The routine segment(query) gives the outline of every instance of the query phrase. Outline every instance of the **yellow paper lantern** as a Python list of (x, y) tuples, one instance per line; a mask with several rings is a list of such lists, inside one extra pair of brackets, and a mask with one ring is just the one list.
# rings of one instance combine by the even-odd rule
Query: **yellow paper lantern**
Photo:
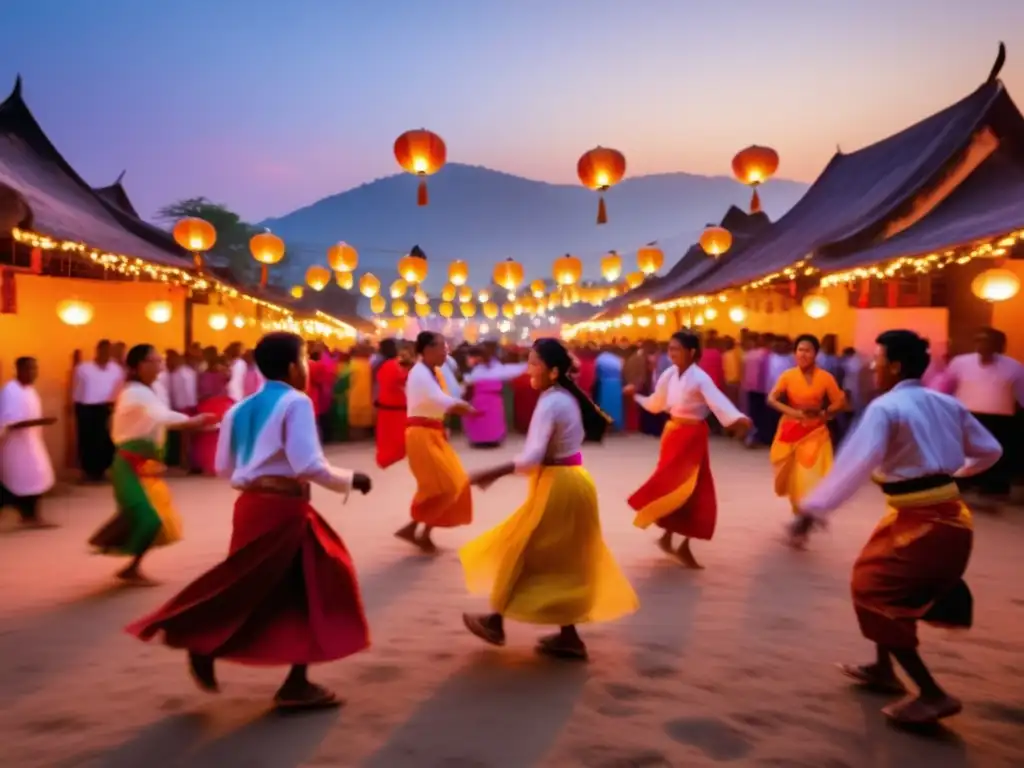
[(86, 302), (75, 299), (68, 299), (60, 302), (57, 306), (56, 312), (60, 320), (67, 325), (76, 327), (86, 325), (93, 319), (94, 313), (94, 309), (92, 305)]
[(418, 246), (414, 246), (410, 253), (400, 259), (398, 263), (398, 274), (408, 283), (419, 284), (425, 280), (428, 274), (428, 265), (426, 255)]
[(477, 308), (475, 304), (471, 302), (464, 302), (460, 304), (460, 311), (464, 318), (473, 318), (476, 314)]
[(626, 283), (627, 289), (631, 290), (637, 288), (644, 282), (645, 276), (643, 272), (634, 272), (626, 275), (625, 281)]
[(720, 226), (708, 225), (702, 233), (699, 239), (699, 244), (705, 253), (713, 257), (719, 256), (727, 252), (731, 248), (732, 240), (732, 235), (728, 230)]
[(540, 279), (530, 282), (530, 290), (532, 295), (536, 298), (541, 298), (545, 296), (547, 288), (545, 281)]
[(315, 291), (322, 291), (330, 281), (331, 275), (330, 271), (325, 267), (318, 265), (313, 265), (307, 269), (305, 276), (306, 284)]
[(508, 291), (513, 291), (522, 283), (524, 275), (522, 265), (510, 258), (498, 263), (495, 267), (493, 273), (493, 281), (498, 285)]
[(613, 282), (619, 279), (622, 273), (622, 265), (623, 267), (622, 257), (615, 251), (610, 251), (601, 261), (601, 268), (602, 276), (609, 282)]
[(208, 323), (210, 328), (215, 331), (222, 331), (226, 329), (229, 323), (228, 317), (222, 310), (209, 314)]
[(468, 279), (468, 266), (464, 261), (456, 260), (449, 265), (448, 272), (448, 281), (457, 287), (465, 285)]
[(506, 318), (512, 319), (515, 315), (515, 304), (508, 302), (504, 302), (501, 307), (501, 314)]
[(406, 293), (408, 286), (405, 280), (399, 278), (392, 283), (389, 290), (390, 295), (392, 299), (402, 298)]
[(490, 291), (486, 289), (481, 289), (477, 296), (477, 300), (481, 303), (487, 303), (490, 299)]
[(295, 285), (290, 288), (290, 294), (292, 298), (299, 299), (303, 298), (304, 294), (304, 287), (297, 285)]
[(165, 324), (171, 320), (173, 312), (173, 306), (170, 301), (162, 300), (148, 302), (144, 311), (147, 319), (156, 324)]
[(972, 293), (980, 299), (994, 303), (1008, 300), (1017, 295), (1020, 289), (1020, 280), (1013, 272), (1004, 268), (998, 267), (984, 271), (975, 277), (971, 285)]
[(394, 299), (391, 304), (391, 312), (394, 317), (404, 317), (408, 312), (408, 303), (402, 299)]
[(421, 288), (417, 288), (413, 296), (414, 302), (418, 305), (424, 305), (429, 303), (429, 298), (425, 292)]
[(802, 304), (803, 309), (806, 315), (812, 319), (820, 319), (826, 316), (830, 310), (830, 302), (825, 296), (818, 294), (811, 294), (804, 297)]
[(354, 276), (352, 272), (345, 272), (339, 271), (334, 274), (337, 285), (344, 290), (351, 290), (354, 284)]
[(493, 320), (499, 315), (499, 308), (497, 304), (490, 301), (488, 301), (483, 304), (482, 310), (485, 317)]
[(377, 314), (382, 314), (386, 309), (387, 304), (385, 298), (378, 294), (371, 297), (369, 305), (372, 313)]
[(458, 296), (460, 303), (465, 303), (473, 301), (474, 295), (473, 289), (468, 286), (459, 287)]
[(450, 302), (454, 300), (456, 295), (457, 289), (453, 283), (447, 283), (442, 289), (440, 296), (443, 301)]
[(442, 301), (438, 307), (438, 314), (444, 318), (451, 318), (454, 312), (454, 307), (450, 301)]
[(571, 286), (576, 284), (580, 279), (582, 275), (582, 262), (576, 257), (567, 254), (555, 260), (553, 266), (553, 276), (556, 283), (561, 286)]
[(365, 297), (372, 298), (378, 295), (380, 290), (380, 281), (377, 277), (370, 273), (366, 273), (359, 279), (359, 292)]
[(653, 243), (651, 243), (637, 250), (637, 261), (639, 270), (645, 275), (653, 274), (661, 268), (664, 262), (664, 255), (662, 250)]
[(358, 253), (354, 247), (344, 242), (339, 242), (329, 248), (327, 252), (327, 262), (331, 269), (337, 272), (352, 272), (357, 268), (358, 262)]
[(431, 311), (431, 306), (427, 303), (415, 303), (415, 313), (418, 317), (425, 318), (430, 315)]
[(748, 316), (747, 310), (741, 306), (734, 306), (729, 309), (728, 314), (730, 320), (735, 323), (738, 324), (745, 322)]

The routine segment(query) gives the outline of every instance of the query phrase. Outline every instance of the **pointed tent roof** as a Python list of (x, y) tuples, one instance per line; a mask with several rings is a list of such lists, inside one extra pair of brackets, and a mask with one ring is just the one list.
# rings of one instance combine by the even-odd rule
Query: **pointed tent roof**
[(103, 187), (94, 187), (93, 190), (100, 198), (109, 204), (114, 206), (137, 218), (141, 218), (138, 214), (137, 210), (132, 203), (123, 185), (123, 179), (126, 171), (122, 171), (114, 182), (110, 185)]
[[(150, 262), (167, 266), (187, 266), (192, 259), (175, 244), (169, 234), (140, 220), (101, 197), (79, 176), (52, 144), (23, 100), (20, 75), (11, 93), (0, 106), (0, 183), (15, 189), (23, 196), (33, 213), (33, 227), (47, 236), (84, 243), (108, 252), (133, 256)], [(146, 226), (136, 226), (132, 220)]]

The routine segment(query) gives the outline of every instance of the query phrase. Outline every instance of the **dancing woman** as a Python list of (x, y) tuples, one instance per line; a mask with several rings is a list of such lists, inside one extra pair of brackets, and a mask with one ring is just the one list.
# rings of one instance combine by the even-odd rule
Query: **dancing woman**
[[(714, 533), (717, 515), (717, 501), (709, 457), (707, 416), (710, 410), (722, 425), (742, 439), (752, 422), (716, 387), (707, 373), (698, 366), (701, 350), (699, 336), (687, 330), (673, 334), (668, 346), (668, 353), (672, 366), (659, 377), (654, 393), (650, 396), (634, 395), (636, 402), (650, 413), (668, 412), (670, 418), (662, 433), (658, 463), (651, 477), (629, 498), (628, 503), (637, 512), (633, 524), (644, 529), (654, 524), (664, 530), (658, 544), (662, 550), (677, 557), (687, 568), (700, 568), (690, 549), (690, 538), (710, 540)], [(676, 533), (684, 537), (678, 549), (673, 549), (673, 537)]]
[(775, 492), (777, 496), (789, 498), (795, 513), (798, 504), (832, 468), (833, 449), (827, 421), (845, 408), (845, 396), (832, 374), (817, 366), (816, 360), (820, 345), (818, 339), (812, 335), (806, 334), (798, 337), (796, 344), (796, 367), (783, 372), (767, 398), (768, 405), (782, 414), (770, 452), (770, 458), (775, 474)]
[(382, 340), (379, 351), (384, 361), (376, 368), (376, 397), (377, 421), (375, 434), (376, 446), (376, 462), (379, 467), (384, 469), (405, 459), (405, 431), (407, 415), (407, 407), (405, 387), (409, 372), (408, 368), (399, 357), (396, 340), (390, 338)]
[(115, 452), (111, 475), (117, 513), (91, 537), (89, 543), (102, 554), (128, 556), (132, 558), (128, 566), (118, 572), (117, 577), (127, 582), (138, 585), (154, 584), (140, 572), (141, 560), (151, 548), (172, 544), (181, 539), (181, 522), (172, 504), (170, 492), (162, 477), (166, 470), (163, 460), (163, 449), (167, 429), (201, 429), (215, 418), (208, 413), (191, 417), (168, 408), (152, 387), (162, 368), (162, 358), (152, 345), (142, 344), (131, 348), (126, 357), (127, 381), (114, 406), (111, 431)]
[[(426, 552), (437, 551), (430, 532), (436, 527), (446, 528), (467, 525), (472, 521), (472, 500), (469, 479), (457, 454), (448, 442), (444, 421), (447, 414), (465, 415), (475, 412), (469, 404), (448, 394), (440, 368), (447, 359), (447, 343), (441, 334), (425, 331), (416, 336), (415, 351), (419, 361), (410, 368), (406, 384), (407, 420), (404, 438), (409, 467), (417, 483), (417, 489), (411, 505), (411, 521), (397, 532), (396, 536), (416, 545)], [(416, 534), (422, 524), (422, 532)]]
[(877, 647), (875, 662), (864, 666), (844, 665), (841, 671), (865, 687), (894, 695), (906, 693), (892, 666), (894, 658), (919, 689), (919, 695), (888, 706), (882, 712), (900, 725), (924, 725), (959, 713), (963, 705), (939, 686), (918, 654), (918, 621), (964, 628), (972, 625), (972, 595), (963, 579), (973, 544), (972, 514), (961, 498), (954, 478), (974, 476), (995, 464), (1003, 453), (997, 441), (955, 398), (927, 389), (920, 381), (929, 363), (928, 343), (912, 331), (896, 330), (879, 335), (874, 363), (876, 385), (884, 392), (867, 407), (859, 423), (843, 442), (835, 468), (798, 506), (797, 517), (789, 527), (793, 546), (803, 547), (812, 528), (824, 525), (829, 513), (848, 500), (862, 483), (874, 476), (885, 497), (887, 510), (853, 566), (851, 595), (862, 634)]
[(162, 632), (165, 645), (188, 651), (189, 669), (199, 688), (210, 693), (219, 690), (213, 665), (218, 658), (252, 666), (290, 665), (290, 672), (275, 698), (278, 708), (313, 708), (336, 706), (339, 702), (334, 693), (307, 680), (307, 665), (340, 659), (365, 649), (370, 641), (354, 566), (342, 540), (310, 504), (310, 482), (347, 496), (352, 488), (366, 494), (371, 488), (368, 476), (334, 467), (324, 457), (311, 400), (304, 394), (307, 384), (307, 363), (303, 339), (291, 333), (270, 333), (257, 344), (254, 357), (266, 382), (261, 390), (233, 407), (222, 424), (216, 467), (241, 492), (234, 505), (233, 528), (228, 557), (201, 576), (154, 613), (129, 626), (126, 631), (145, 641)]
[(534, 346), (528, 362), (532, 385), (541, 392), (523, 450), (513, 462), (474, 474), (472, 483), (484, 489), (506, 475), (517, 473), (529, 476), (529, 490), (525, 503), (503, 523), (464, 546), (459, 552), (470, 592), (490, 595), (492, 614), (463, 616), (467, 629), (492, 645), (505, 645), (505, 619), (560, 627), (559, 633), (539, 641), (538, 652), (562, 658), (587, 659), (587, 649), (576, 629), (576, 624), (613, 620), (638, 610), (639, 600), (606, 546), (602, 536), (595, 483), (582, 465), (581, 445), (586, 441), (599, 442), (611, 422), (568, 376), (573, 363), (566, 349), (555, 339), (540, 339)]

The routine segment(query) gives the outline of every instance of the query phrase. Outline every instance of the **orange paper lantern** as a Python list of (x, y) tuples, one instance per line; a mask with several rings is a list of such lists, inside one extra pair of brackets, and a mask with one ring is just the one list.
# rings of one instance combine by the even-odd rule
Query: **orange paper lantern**
[(626, 275), (625, 281), (628, 289), (632, 290), (640, 286), (644, 281), (645, 275), (641, 272), (634, 272)]
[(599, 146), (583, 154), (578, 161), (577, 170), (580, 181), (585, 186), (600, 193), (597, 223), (602, 224), (607, 222), (607, 213), (603, 193), (616, 184), (622, 179), (626, 171), (626, 161), (624, 155), (616, 150)]
[(455, 285), (451, 283), (447, 283), (442, 289), (440, 296), (443, 302), (444, 300), (449, 302), (454, 301), (457, 291)]
[(305, 275), (306, 284), (315, 291), (322, 291), (330, 281), (331, 273), (327, 268), (319, 265), (315, 265), (308, 268)]
[(493, 281), (507, 291), (513, 291), (522, 283), (524, 275), (522, 265), (510, 258), (498, 263), (495, 267), (493, 273)]
[(475, 316), (477, 309), (476, 305), (470, 301), (468, 302), (464, 302), (460, 304), (460, 311), (464, 318), (471, 318)]
[(512, 319), (515, 315), (515, 305), (510, 302), (504, 302), (501, 307), (501, 313), (505, 318)]
[(493, 319), (497, 317), (500, 309), (496, 303), (488, 301), (484, 303), (482, 309), (484, 316), (489, 319)]
[(417, 201), (419, 206), (428, 205), (429, 199), (425, 177), (434, 174), (445, 165), (447, 155), (446, 146), (441, 137), (426, 129), (407, 131), (397, 138), (394, 145), (394, 153), (399, 165), (407, 172), (421, 177), (418, 192)]
[(459, 288), (458, 297), (460, 303), (464, 303), (471, 302), (474, 297), (474, 292), (472, 288), (464, 285)]
[(602, 258), (601, 265), (601, 272), (605, 280), (612, 282), (618, 280), (622, 273), (622, 268), (623, 264), (621, 256), (615, 251), (610, 251), (609, 254)]
[(438, 308), (438, 312), (440, 316), (447, 319), (452, 317), (454, 310), (452, 303), (448, 301), (444, 301), (439, 304)]
[(456, 260), (449, 265), (448, 272), (448, 281), (457, 287), (463, 286), (468, 281), (468, 266), (464, 261)]
[(280, 262), (285, 254), (285, 244), (281, 238), (269, 232), (255, 234), (250, 240), (249, 245), (251, 255), (261, 266), (261, 286), (266, 286), (268, 278), (268, 267)]
[(414, 312), (418, 317), (425, 318), (430, 315), (431, 311), (431, 306), (427, 303), (416, 303), (414, 307)]
[(753, 145), (740, 151), (732, 160), (732, 167), (734, 175), (740, 182), (753, 188), (750, 210), (751, 214), (761, 210), (760, 201), (756, 187), (765, 182), (777, 171), (779, 163), (779, 157), (776, 151), (768, 147)]
[(378, 295), (381, 287), (380, 281), (377, 277), (370, 273), (366, 273), (359, 279), (359, 292), (365, 297), (372, 298)]
[(358, 264), (358, 253), (354, 247), (344, 242), (340, 242), (328, 248), (327, 257), (327, 261), (332, 270), (339, 272), (353, 272), (356, 268)]
[(428, 273), (428, 264), (426, 254), (417, 246), (413, 247), (410, 253), (400, 259), (398, 263), (398, 271), (400, 276), (408, 283), (418, 284), (423, 282), (426, 278)]
[(706, 254), (715, 257), (719, 256), (725, 253), (730, 249), (732, 242), (732, 234), (722, 226), (708, 225), (699, 238), (699, 244)]
[(397, 299), (391, 302), (391, 312), (394, 317), (404, 317), (408, 312), (408, 303), (401, 299)]
[(354, 284), (354, 276), (352, 272), (343, 272), (339, 271), (334, 273), (336, 284), (343, 290), (351, 290)]
[(639, 249), (637, 253), (637, 261), (639, 270), (645, 275), (649, 275), (658, 271), (664, 263), (664, 255), (662, 250), (653, 243), (649, 244)]
[(382, 314), (386, 309), (386, 301), (384, 297), (376, 293), (370, 300), (370, 310), (375, 314)]
[(553, 266), (553, 276), (556, 283), (561, 286), (568, 286), (575, 285), (580, 279), (582, 275), (582, 262), (576, 257), (567, 254), (555, 260)]
[(196, 269), (202, 269), (202, 254), (211, 249), (216, 242), (216, 231), (213, 225), (203, 219), (195, 217), (186, 217), (176, 222), (172, 230), (172, 234), (177, 244), (183, 248), (193, 253)]
[(541, 298), (545, 296), (547, 288), (545, 281), (540, 279), (530, 282), (530, 293), (536, 298)]

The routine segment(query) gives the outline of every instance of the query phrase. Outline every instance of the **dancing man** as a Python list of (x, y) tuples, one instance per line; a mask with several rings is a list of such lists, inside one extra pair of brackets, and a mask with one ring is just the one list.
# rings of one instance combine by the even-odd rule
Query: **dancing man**
[(853, 566), (852, 595), (862, 634), (876, 645), (876, 660), (865, 666), (841, 666), (844, 673), (866, 687), (883, 693), (902, 694), (906, 690), (893, 669), (894, 658), (917, 686), (920, 693), (884, 708), (883, 712), (896, 723), (908, 725), (929, 724), (961, 712), (961, 703), (938, 686), (918, 653), (917, 621), (967, 628), (972, 624), (972, 596), (964, 580), (973, 540), (971, 513), (962, 501), (954, 477), (972, 476), (992, 466), (1002, 454), (998, 443), (969, 411), (954, 398), (925, 388), (920, 380), (929, 364), (928, 343), (910, 330), (894, 330), (879, 335), (874, 362), (876, 385), (885, 392), (867, 407), (859, 424), (845, 440), (834, 470), (798, 505), (798, 516), (790, 526), (791, 544), (802, 548), (812, 528), (825, 524), (828, 514), (847, 500), (873, 473), (885, 496), (888, 509)]
[[(710, 540), (714, 533), (717, 515), (717, 501), (709, 457), (707, 416), (710, 410), (722, 425), (742, 439), (752, 422), (717, 388), (708, 374), (697, 365), (701, 352), (700, 338), (690, 331), (679, 331), (672, 336), (667, 350), (673, 365), (659, 377), (653, 394), (649, 396), (636, 395), (629, 387), (625, 393), (633, 394), (637, 403), (651, 413), (669, 412), (670, 418), (662, 433), (658, 463), (653, 474), (629, 499), (628, 503), (637, 512), (634, 524), (643, 529), (655, 524), (665, 531), (658, 542), (663, 551), (678, 558), (684, 566), (696, 569), (701, 568), (690, 550), (690, 538)], [(673, 549), (673, 534), (685, 537), (677, 549)]]
[(517, 473), (529, 476), (529, 490), (525, 503), (503, 523), (464, 546), (459, 552), (469, 589), (475, 593), (490, 594), (492, 613), (484, 616), (463, 615), (467, 629), (492, 645), (505, 645), (504, 619), (561, 627), (558, 633), (540, 640), (537, 652), (561, 658), (585, 660), (588, 652), (575, 627), (583, 622), (610, 621), (638, 610), (638, 598), (602, 538), (595, 483), (582, 464), (581, 446), (585, 441), (599, 442), (611, 422), (569, 377), (573, 362), (563, 344), (553, 339), (541, 339), (534, 346), (527, 362), (532, 385), (541, 392), (522, 452), (512, 462), (474, 474), (472, 483), (484, 489), (506, 475)]
[(816, 364), (820, 343), (814, 335), (806, 334), (797, 338), (795, 356), (797, 365), (782, 374), (767, 397), (768, 405), (782, 414), (770, 451), (770, 458), (775, 474), (774, 488), (777, 496), (788, 498), (795, 512), (797, 505), (832, 468), (833, 451), (828, 421), (846, 407), (845, 395), (832, 374)]
[(343, 541), (310, 504), (310, 482), (346, 496), (353, 488), (365, 494), (371, 490), (368, 476), (334, 467), (326, 460), (317, 432), (313, 404), (305, 392), (307, 381), (306, 345), (299, 336), (284, 332), (265, 335), (256, 346), (255, 359), (266, 382), (261, 390), (230, 409), (221, 426), (216, 469), (241, 492), (234, 506), (233, 530), (228, 557), (192, 583), (154, 613), (129, 626), (126, 631), (146, 641), (162, 631), (165, 645), (188, 651), (189, 669), (198, 686), (209, 693), (219, 691), (213, 664), (219, 659), (255, 666), (290, 665), (290, 672), (274, 698), (278, 707), (310, 709), (341, 704), (333, 692), (308, 680), (307, 665), (341, 659), (369, 647), (369, 634), (354, 567)]
[(110, 473), (118, 512), (88, 542), (102, 554), (131, 556), (130, 564), (117, 573), (117, 577), (133, 585), (146, 586), (156, 584), (141, 573), (140, 567), (144, 556), (154, 547), (164, 546), (180, 541), (182, 534), (181, 522), (173, 506), (170, 492), (163, 478), (167, 468), (162, 459), (167, 429), (202, 429), (213, 419), (209, 414), (190, 416), (171, 410), (152, 387), (164, 365), (161, 356), (152, 345), (142, 344), (130, 349), (126, 358), (127, 380), (116, 401), (113, 414), (111, 432), (116, 451)]
[[(416, 337), (415, 350), (418, 360), (409, 371), (406, 385), (407, 421), (405, 432), (406, 453), (410, 469), (417, 483), (417, 488), (411, 507), (411, 522), (396, 532), (396, 536), (413, 543), (429, 554), (437, 550), (430, 533), (436, 527), (446, 528), (467, 525), (472, 521), (472, 500), (469, 479), (457, 454), (448, 442), (444, 421), (447, 414), (467, 415), (475, 412), (469, 404), (448, 394), (440, 368), (448, 358), (446, 339), (440, 334), (424, 330)], [(423, 532), (416, 535), (420, 524)]]

